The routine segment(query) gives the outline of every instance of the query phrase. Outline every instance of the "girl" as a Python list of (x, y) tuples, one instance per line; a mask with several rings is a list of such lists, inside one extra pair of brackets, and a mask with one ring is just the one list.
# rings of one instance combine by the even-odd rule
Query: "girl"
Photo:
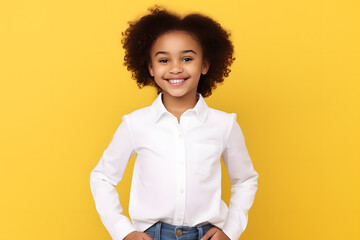
[[(90, 174), (90, 184), (97, 210), (103, 223), (113, 238), (117, 240), (186, 239), (217, 240), (238, 239), (247, 225), (247, 214), (253, 202), (257, 186), (258, 175), (254, 169), (245, 145), (243, 134), (236, 120), (236, 115), (209, 108), (203, 98), (211, 95), (213, 89), (228, 76), (233, 59), (233, 47), (228, 34), (219, 24), (210, 18), (199, 14), (191, 14), (183, 17), (156, 7), (139, 20), (131, 23), (123, 35), (123, 46), (125, 50), (125, 64), (140, 87), (151, 85), (157, 88), (159, 94), (152, 105), (123, 116), (122, 122), (116, 131), (110, 144), (104, 152), (99, 162)], [(128, 161), (135, 152), (137, 154), (133, 174), (130, 197), (129, 211), (132, 222), (124, 215), (115, 186), (120, 182)], [(232, 186), (229, 208), (221, 199), (221, 169), (220, 156), (227, 168)]]

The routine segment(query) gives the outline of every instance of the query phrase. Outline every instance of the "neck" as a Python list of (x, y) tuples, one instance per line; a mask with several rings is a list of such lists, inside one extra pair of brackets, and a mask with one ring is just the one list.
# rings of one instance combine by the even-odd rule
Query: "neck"
[(170, 95), (170, 94), (163, 92), (162, 101), (166, 109), (177, 118), (179, 123), (181, 115), (186, 111), (186, 110), (194, 108), (197, 102), (197, 99), (196, 92), (192, 94), (185, 95), (181, 97), (175, 97)]

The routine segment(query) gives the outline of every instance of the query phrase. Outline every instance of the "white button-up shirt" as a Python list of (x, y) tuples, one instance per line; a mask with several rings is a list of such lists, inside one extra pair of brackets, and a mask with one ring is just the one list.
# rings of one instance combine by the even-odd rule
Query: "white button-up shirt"
[[(210, 223), (222, 229), (232, 240), (237, 240), (247, 225), (247, 214), (253, 202), (257, 186), (258, 174), (254, 169), (245, 144), (242, 132), (236, 121), (236, 114), (230, 114), (217, 110), (208, 107), (200, 94), (199, 99), (195, 107), (184, 112), (178, 121), (176, 117), (167, 111), (162, 102), (162, 92), (152, 105), (123, 116), (122, 122), (114, 134), (112, 140), (90, 175), (90, 184), (96, 207), (102, 221), (114, 240), (121, 240), (132, 231), (143, 231), (159, 220), (173, 225), (194, 226), (206, 223)], [(128, 161), (135, 152), (137, 154), (134, 168), (130, 195), (129, 212), (132, 222), (124, 215), (115, 186), (120, 182)], [(221, 156), (227, 168), (232, 186), (229, 209), (221, 198)]]

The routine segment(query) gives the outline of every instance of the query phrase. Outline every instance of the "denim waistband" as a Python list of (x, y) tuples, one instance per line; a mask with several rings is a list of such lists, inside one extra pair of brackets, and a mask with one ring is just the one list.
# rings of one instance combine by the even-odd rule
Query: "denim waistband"
[(160, 240), (165, 238), (168, 239), (175, 239), (179, 240), (192, 239), (199, 239), (214, 225), (210, 224), (206, 224), (198, 226), (193, 227), (185, 226), (177, 226), (162, 222), (157, 222), (145, 231), (148, 234), (155, 240)]

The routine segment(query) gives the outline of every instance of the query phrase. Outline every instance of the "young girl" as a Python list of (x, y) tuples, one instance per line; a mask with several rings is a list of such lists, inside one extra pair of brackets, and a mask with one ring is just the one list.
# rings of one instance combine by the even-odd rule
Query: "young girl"
[[(236, 115), (209, 108), (202, 97), (209, 97), (217, 84), (223, 82), (230, 72), (229, 68), (233, 61), (233, 47), (228, 34), (219, 24), (210, 18), (199, 14), (186, 15), (184, 18), (155, 6), (150, 13), (139, 20), (131, 23), (123, 35), (123, 43), (125, 51), (125, 64), (140, 87), (151, 85), (157, 88), (159, 94), (152, 105), (123, 116), (122, 122), (114, 134), (112, 140), (97, 165), (91, 173), (90, 180), (91, 189), (100, 218), (114, 240), (149, 240), (178, 239), (217, 240), (238, 239), (247, 225), (247, 214), (253, 202), (257, 186), (258, 175), (254, 169), (246, 148), (242, 132), (236, 121)], [(124, 215), (115, 186), (120, 182), (128, 161), (135, 152), (137, 154), (133, 174), (130, 197), (129, 211), (132, 222)], [(227, 168), (232, 186), (229, 208), (221, 199), (221, 169), (220, 156)]]

